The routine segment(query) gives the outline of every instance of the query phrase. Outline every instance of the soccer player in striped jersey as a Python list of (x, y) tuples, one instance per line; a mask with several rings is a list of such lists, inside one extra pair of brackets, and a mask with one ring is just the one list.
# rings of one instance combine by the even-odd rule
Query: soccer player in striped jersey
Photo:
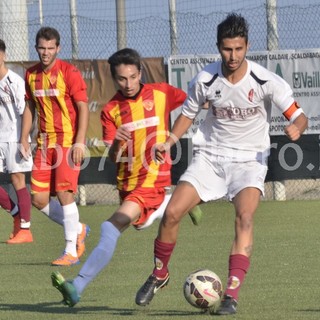
[(155, 216), (162, 217), (167, 201), (165, 189), (171, 185), (171, 164), (168, 162), (156, 163), (153, 156), (153, 149), (156, 144), (165, 142), (169, 134), (169, 116), (171, 111), (182, 105), (186, 97), (185, 92), (166, 83), (141, 84), (141, 58), (135, 50), (126, 47), (112, 55), (109, 60), (112, 77), (120, 89), (103, 109), (101, 115), (104, 142), (110, 146), (109, 153), (110, 159), (117, 163), (117, 185), (121, 201), (120, 207), (108, 220), (102, 223), (100, 241), (88, 258), (76, 278), (71, 281), (66, 281), (59, 271), (52, 274), (53, 285), (62, 293), (64, 303), (70, 306), (75, 305), (79, 300), (82, 293), (86, 287), (110, 261), (114, 253), (119, 236), (131, 225), (141, 229), (150, 224), (150, 219), (154, 220)]
[[(37, 146), (31, 178), (31, 189), (33, 205), (55, 222), (63, 226), (66, 244), (63, 254), (57, 259), (53, 261), (51, 265), (64, 266), (78, 264), (79, 260), (85, 249), (84, 240), (89, 231), (89, 227), (79, 222), (79, 214), (74, 195), (77, 191), (78, 178), (80, 171), (80, 165), (84, 157), (85, 149), (85, 139), (89, 117), (88, 100), (85, 83), (79, 70), (75, 66), (57, 58), (60, 48), (60, 36), (56, 28), (44, 27), (37, 32), (35, 48), (41, 61), (26, 71), (26, 106), (23, 116), (21, 140), (23, 156), (27, 159), (31, 157), (30, 145), (27, 138), (32, 126), (35, 113), (37, 113), (38, 129)], [(51, 197), (56, 196), (58, 201)]]
[(32, 157), (26, 160), (21, 157), (19, 150), (19, 143), (21, 128), (21, 119), (25, 106), (25, 102), (24, 98), (25, 92), (25, 87), (24, 80), (17, 74), (5, 66), (6, 50), (6, 46), (4, 41), (0, 39), (0, 172), (6, 172), (10, 174), (11, 181), (17, 196), (17, 205), (11, 198), (4, 188), (0, 187), (0, 206), (12, 215), (14, 223), (13, 231), (7, 241), (8, 244), (16, 244), (33, 242), (33, 237), (30, 230), (31, 208), (31, 199), (29, 191), (26, 186), (25, 172), (31, 172), (32, 164)]
[(264, 193), (264, 183), (267, 170), (267, 159), (270, 149), (269, 126), (271, 107), (277, 107), (289, 122), (285, 129), (285, 133), (292, 142), (298, 140), (307, 126), (307, 118), (293, 97), (292, 89), (282, 78), (259, 65), (246, 59), (248, 47), (248, 28), (246, 20), (241, 15), (231, 14), (217, 26), (217, 46), (222, 60), (208, 65), (191, 81), (188, 91), (188, 97), (182, 107), (182, 112), (175, 122), (170, 136), (165, 143), (156, 147), (156, 159), (163, 161), (166, 152), (184, 133), (190, 126), (201, 106), (208, 101), (209, 108), (205, 119), (193, 137), (194, 152), (192, 162), (182, 176), (168, 204), (159, 228), (159, 232), (154, 244), (154, 260), (155, 264), (152, 274), (138, 292), (136, 298), (137, 304), (144, 306), (151, 302), (155, 293), (169, 277), (168, 264), (176, 243), (180, 221), (188, 210), (201, 201), (205, 202), (225, 197), (232, 201), (235, 211), (235, 235), (229, 258), (229, 268), (228, 283), (220, 306), (216, 313), (220, 315), (228, 315), (236, 313), (239, 291), (250, 265), (250, 258), (253, 246), (253, 227), (254, 215), (259, 203), (260, 198)]

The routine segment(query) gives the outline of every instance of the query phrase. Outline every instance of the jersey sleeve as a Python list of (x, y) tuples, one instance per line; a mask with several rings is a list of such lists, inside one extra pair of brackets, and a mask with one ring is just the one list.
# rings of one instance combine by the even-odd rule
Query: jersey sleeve
[(108, 111), (107, 113), (107, 106), (109, 105), (106, 105), (103, 109), (101, 113), (100, 118), (102, 126), (102, 137), (103, 141), (105, 144), (110, 146), (113, 142), (116, 132), (117, 129), (113, 120), (109, 113)]
[(25, 107), (25, 84), (23, 79), (18, 75), (16, 75), (16, 82), (15, 93), (16, 107), (19, 115), (22, 115), (24, 111)]
[(67, 72), (68, 77), (67, 81), (69, 89), (70, 96), (75, 100), (73, 101), (80, 102), (78, 101), (88, 102), (87, 87), (87, 86), (80, 72), (75, 66), (71, 65), (69, 67), (68, 74)]
[(181, 106), (184, 102), (187, 96), (187, 95), (183, 90), (170, 85), (167, 85), (167, 100), (170, 111), (172, 111)]
[(182, 107), (182, 114), (188, 118), (190, 119), (194, 119), (201, 110), (203, 106), (206, 102), (206, 98), (203, 84), (199, 81), (199, 77), (201, 76), (201, 71), (200, 74), (199, 74), (193, 78), (189, 85), (188, 90), (188, 95)]
[(285, 80), (278, 76), (279, 75), (274, 74), (274, 79), (270, 82), (270, 86), (268, 89), (270, 93), (271, 99), (276, 106), (280, 109), (284, 117), (291, 122), (295, 120), (303, 111), (293, 97), (293, 92), (289, 84)]

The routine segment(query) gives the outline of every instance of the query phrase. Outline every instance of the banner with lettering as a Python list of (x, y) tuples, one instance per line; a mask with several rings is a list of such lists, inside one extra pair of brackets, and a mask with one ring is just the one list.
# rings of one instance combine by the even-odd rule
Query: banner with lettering
[[(260, 64), (269, 70), (277, 74), (287, 81), (293, 90), (293, 94), (295, 99), (303, 109), (309, 120), (309, 125), (305, 134), (320, 134), (320, 49), (306, 49), (304, 50), (294, 50), (250, 52), (247, 54), (247, 58)], [(220, 59), (220, 54), (215, 54), (211, 55), (188, 55), (170, 56), (168, 63), (168, 71), (169, 83), (187, 91), (189, 81), (207, 64), (214, 62)], [(286, 120), (276, 107), (273, 107), (271, 112), (270, 131), (270, 135), (284, 135), (283, 129), (287, 124)], [(206, 112), (205, 108), (202, 110), (194, 121), (193, 125), (183, 137), (190, 138), (193, 134), (198, 126), (204, 119)], [(180, 113), (179, 109), (172, 112), (172, 123), (176, 118)]]

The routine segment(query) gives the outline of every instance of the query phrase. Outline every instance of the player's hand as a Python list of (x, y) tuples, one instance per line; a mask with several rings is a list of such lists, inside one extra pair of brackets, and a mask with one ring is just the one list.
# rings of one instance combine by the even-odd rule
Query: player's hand
[(120, 141), (127, 141), (132, 139), (131, 134), (132, 133), (125, 128), (126, 127), (121, 126), (117, 129), (116, 134), (114, 139)]
[(32, 153), (30, 143), (27, 141), (21, 141), (19, 145), (19, 149), (21, 158), (25, 160), (28, 160), (31, 156), (32, 158)]
[(154, 150), (154, 156), (153, 156), (156, 163), (158, 163), (158, 162), (162, 164), (164, 163), (168, 155), (169, 157), (170, 153), (170, 144), (168, 143), (163, 143), (155, 145)]
[(84, 159), (86, 146), (82, 143), (75, 143), (72, 147), (72, 160), (74, 164), (79, 165), (83, 160)]
[(292, 123), (292, 124), (289, 125), (285, 127), (284, 131), (285, 133), (291, 141), (295, 141), (299, 139), (301, 135), (300, 131), (296, 125)]

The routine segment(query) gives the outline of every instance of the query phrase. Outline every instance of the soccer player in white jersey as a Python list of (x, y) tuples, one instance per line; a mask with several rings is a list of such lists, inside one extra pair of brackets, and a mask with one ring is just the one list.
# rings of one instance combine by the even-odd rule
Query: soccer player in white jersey
[(248, 47), (248, 24), (242, 16), (232, 13), (217, 26), (217, 46), (222, 60), (206, 66), (192, 81), (189, 87), (188, 96), (182, 107), (182, 112), (174, 124), (171, 135), (166, 142), (156, 148), (155, 156), (158, 161), (165, 161), (164, 153), (168, 151), (188, 129), (203, 104), (208, 101), (209, 107), (206, 118), (193, 137), (194, 152), (192, 162), (182, 176), (169, 202), (159, 228), (159, 232), (154, 244), (154, 268), (152, 274), (136, 294), (136, 303), (143, 306), (148, 304), (159, 289), (167, 284), (169, 276), (168, 264), (176, 243), (180, 221), (188, 210), (199, 203), (226, 197), (233, 203), (235, 210), (235, 234), (229, 258), (229, 266), (228, 283), (220, 306), (216, 313), (220, 315), (236, 314), (239, 290), (249, 268), (253, 244), (253, 218), (261, 197), (264, 193), (264, 183), (267, 170), (267, 159), (270, 147), (269, 130), (270, 106), (278, 108), (290, 123), (285, 129), (285, 133), (292, 142), (298, 140), (307, 126), (307, 118), (294, 99), (290, 86), (280, 77), (257, 64), (246, 59)]
[(7, 243), (10, 244), (18, 244), (34, 241), (30, 229), (31, 201), (30, 193), (26, 187), (25, 176), (25, 172), (30, 172), (32, 167), (32, 158), (25, 160), (21, 158), (19, 150), (19, 143), (21, 128), (21, 119), (25, 106), (24, 93), (25, 95), (25, 87), (24, 80), (17, 74), (7, 68), (5, 64), (6, 52), (6, 46), (4, 41), (0, 39), (0, 172), (6, 172), (10, 174), (12, 184), (15, 190), (17, 197), (17, 204), (12, 200), (4, 188), (0, 187), (0, 206), (7, 211), (13, 216), (14, 225), (13, 230)]

